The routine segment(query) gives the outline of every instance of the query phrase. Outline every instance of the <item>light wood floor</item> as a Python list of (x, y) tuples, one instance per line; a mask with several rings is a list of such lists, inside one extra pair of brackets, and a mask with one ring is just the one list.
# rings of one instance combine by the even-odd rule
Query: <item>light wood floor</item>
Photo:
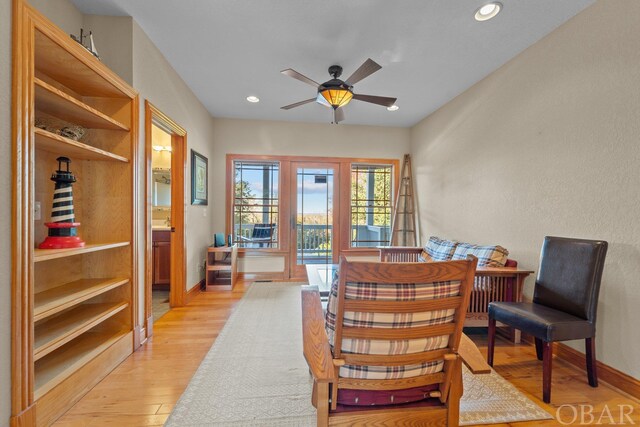
[[(235, 304), (243, 295), (244, 287), (241, 282), (233, 292), (211, 292), (200, 294), (186, 307), (171, 310), (154, 324), (154, 336), (85, 396), (54, 425), (62, 426), (161, 426), (164, 422), (232, 311)], [(524, 345), (513, 345), (505, 341), (499, 341), (496, 349), (495, 370), (520, 390), (554, 415), (558, 407), (567, 404), (579, 405), (591, 404), (595, 406), (593, 424), (599, 419), (606, 404), (618, 423), (618, 405), (633, 405), (632, 418), (636, 424), (640, 424), (640, 402), (601, 382), (598, 388), (588, 387), (585, 373), (560, 360), (553, 361), (552, 405), (546, 405), (540, 401), (542, 368), (531, 347)], [(560, 425), (557, 420), (494, 425), (500, 427), (512, 425), (517, 427), (550, 426)], [(472, 336), (484, 353), (486, 349), (483, 337)], [(567, 409), (563, 414), (567, 422), (573, 414)], [(610, 420), (604, 416), (602, 425), (610, 425)]]

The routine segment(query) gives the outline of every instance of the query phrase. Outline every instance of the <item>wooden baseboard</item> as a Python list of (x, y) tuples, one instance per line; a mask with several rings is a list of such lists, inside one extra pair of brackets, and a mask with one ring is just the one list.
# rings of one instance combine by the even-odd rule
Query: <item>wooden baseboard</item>
[(201, 289), (204, 283), (204, 279), (199, 282), (186, 293), (185, 300), (185, 305), (190, 303), (201, 291)]
[[(598, 379), (603, 381), (615, 387), (636, 398), (640, 398), (640, 380), (632, 377), (598, 360), (597, 363)], [(585, 354), (568, 346), (560, 342), (553, 343), (553, 352), (556, 357), (573, 365), (577, 368), (586, 373), (586, 363)], [(522, 333), (522, 342), (527, 344), (534, 345), (534, 339), (531, 335)]]
[(145, 338), (143, 335), (143, 329), (140, 325), (136, 325), (133, 330), (133, 332), (134, 346), (133, 351), (135, 351), (141, 346), (143, 341)]
[(31, 427), (36, 425), (36, 404), (34, 403), (26, 409), (20, 413), (16, 415), (10, 417), (10, 427)]
[[(622, 372), (599, 361), (597, 363), (598, 378), (636, 398), (640, 398), (640, 380), (632, 377)], [(559, 358), (569, 363), (586, 372), (585, 354), (576, 350), (563, 343), (554, 343), (554, 354)]]
[(146, 323), (146, 339), (150, 338), (153, 334), (153, 315), (151, 315), (147, 318)]

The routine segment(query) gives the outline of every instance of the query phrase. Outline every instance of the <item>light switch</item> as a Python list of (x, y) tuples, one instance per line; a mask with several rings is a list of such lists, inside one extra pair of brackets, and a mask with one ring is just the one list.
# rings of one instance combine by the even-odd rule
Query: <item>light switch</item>
[(41, 202), (37, 201), (35, 201), (34, 206), (34, 220), (38, 221), (41, 220), (42, 213), (41, 210)]
[(206, 217), (207, 216), (207, 212), (206, 208), (204, 209), (203, 210), (203, 217)]

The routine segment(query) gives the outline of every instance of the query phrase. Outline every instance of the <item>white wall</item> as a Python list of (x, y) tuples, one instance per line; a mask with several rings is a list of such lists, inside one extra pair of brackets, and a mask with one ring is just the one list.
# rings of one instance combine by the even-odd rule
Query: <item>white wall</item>
[(410, 151), (410, 132), (408, 128), (398, 128), (370, 126), (320, 124), (214, 118), (214, 132), (215, 158), (209, 160), (210, 173), (216, 185), (210, 197), (214, 204), (213, 217), (213, 226), (216, 231), (223, 232), (225, 228), (225, 184), (226, 154), (249, 154), (282, 155), (317, 156), (402, 159), (403, 155)]
[(11, 392), (11, 266), (11, 206), (12, 149), (11, 136), (11, 1), (0, 2), (0, 149), (0, 182), (4, 183), (0, 187), (0, 217), (5, 219), (0, 224), (0, 277), (0, 426), (5, 427), (9, 425)]
[[(601, 0), (580, 14), (414, 127), (411, 136), (423, 240), (430, 235), (481, 243), (496, 243), (507, 247), (524, 268), (537, 269), (541, 243), (545, 235), (604, 239), (610, 243), (601, 291), (597, 327), (597, 354), (599, 360), (636, 378), (640, 377), (639, 287), (640, 269), (640, 56), (640, 3), (636, 0)], [(531, 296), (534, 280), (528, 280), (525, 292)], [(583, 352), (583, 342), (572, 342), (573, 347)]]
[[(187, 154), (187, 172), (185, 176), (186, 231), (187, 245), (186, 250), (187, 262), (186, 266), (187, 278), (186, 286), (188, 290), (197, 284), (204, 276), (200, 268), (205, 258), (206, 248), (213, 239), (212, 215), (213, 207), (211, 196), (213, 192), (213, 175), (209, 173), (209, 206), (191, 206), (191, 178), (190, 150), (192, 149), (202, 154), (209, 159), (210, 170), (213, 157), (213, 122), (209, 113), (144, 32), (134, 20), (133, 25), (133, 85), (140, 94), (140, 158), (144, 158), (144, 100), (146, 99), (171, 118), (187, 131), (187, 142), (189, 150)], [(144, 176), (144, 163), (140, 162), (140, 177)], [(143, 190), (140, 201), (141, 209), (144, 209)], [(141, 226), (140, 241), (144, 241), (144, 231)], [(144, 265), (141, 253), (140, 264), (141, 272)], [(140, 219), (145, 213), (141, 210)]]
[[(216, 185), (211, 187), (210, 198), (213, 204), (213, 229), (217, 232), (225, 232), (225, 188), (226, 154), (253, 154), (315, 156), (400, 159), (410, 150), (409, 128), (396, 128), (372, 126), (338, 125), (232, 119), (214, 118), (214, 131), (215, 157), (209, 160), (210, 173)], [(282, 272), (284, 268), (284, 257), (254, 257), (239, 261), (238, 270), (242, 272)]]
[[(102, 62), (129, 84), (133, 86), (133, 18), (126, 16), (117, 16), (83, 15), (83, 27), (85, 31), (92, 31), (96, 49)], [(85, 45), (90, 45), (87, 39)]]
[[(74, 34), (77, 38), (83, 25), (83, 15), (70, 0), (28, 0), (28, 3), (44, 15), (56, 25), (68, 34)], [(9, 0), (7, 3), (11, 3)]]

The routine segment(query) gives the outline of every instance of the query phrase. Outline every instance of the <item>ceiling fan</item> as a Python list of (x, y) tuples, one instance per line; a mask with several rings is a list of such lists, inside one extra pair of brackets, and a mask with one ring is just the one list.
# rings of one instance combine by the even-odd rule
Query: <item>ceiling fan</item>
[(323, 105), (333, 109), (333, 123), (337, 124), (345, 119), (343, 107), (347, 105), (352, 99), (389, 107), (395, 104), (397, 98), (356, 94), (353, 93), (353, 85), (367, 77), (382, 68), (381, 66), (371, 59), (367, 59), (347, 80), (343, 81), (339, 79), (342, 73), (342, 67), (338, 65), (333, 65), (329, 67), (328, 72), (334, 78), (321, 84), (311, 79), (292, 69), (284, 69), (281, 73), (313, 86), (317, 89), (317, 93), (316, 97), (281, 107), (281, 109), (288, 110), (315, 101)]

